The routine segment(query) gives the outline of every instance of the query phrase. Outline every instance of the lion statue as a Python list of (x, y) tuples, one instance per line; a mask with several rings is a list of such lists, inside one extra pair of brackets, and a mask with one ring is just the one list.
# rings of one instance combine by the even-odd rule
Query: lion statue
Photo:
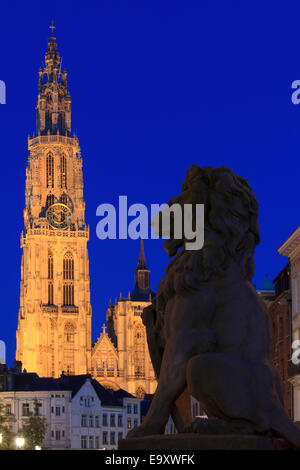
[[(195, 432), (209, 434), (258, 434), (270, 436), (281, 436), (294, 446), (300, 447), (300, 432), (284, 411), (278, 373), (273, 365), (271, 356), (269, 318), (264, 302), (257, 294), (251, 282), (254, 272), (253, 254), (260, 239), (258, 224), (258, 203), (247, 180), (235, 174), (232, 169), (225, 167), (212, 168), (192, 165), (188, 170), (182, 186), (181, 194), (172, 199), (168, 204), (204, 204), (205, 224), (204, 246), (198, 251), (186, 251), (184, 235), (180, 240), (171, 237), (163, 242), (168, 255), (175, 258), (167, 267), (165, 276), (160, 283), (157, 295), (150, 306), (143, 310), (143, 321), (146, 327), (149, 351), (158, 380), (158, 386), (148, 413), (143, 423), (128, 434), (129, 438), (159, 434), (163, 433), (170, 413), (179, 432)], [(191, 419), (190, 395), (198, 400), (209, 419)]]

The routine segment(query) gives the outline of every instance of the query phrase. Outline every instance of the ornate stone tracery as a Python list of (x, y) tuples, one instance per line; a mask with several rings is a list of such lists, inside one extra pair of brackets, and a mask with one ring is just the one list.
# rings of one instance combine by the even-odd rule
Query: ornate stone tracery
[[(45, 58), (45, 67), (39, 71), (39, 91), (36, 109), (37, 119), (37, 134), (28, 140), (29, 153), (26, 175), (24, 230), (21, 236), (21, 246), (23, 253), (21, 280), (20, 309), (17, 336), (17, 347), (16, 358), (21, 361), (28, 372), (36, 372), (41, 376), (58, 376), (63, 372), (73, 374), (83, 374), (90, 371), (91, 351), (91, 314), (87, 244), (89, 232), (85, 222), (85, 206), (83, 195), (81, 154), (77, 137), (71, 137), (71, 99), (67, 86), (66, 71), (61, 72), (61, 62), (55, 38), (52, 34), (48, 41), (48, 47)], [(64, 219), (64, 212), (72, 220)], [(78, 179), (72, 178), (76, 171)], [(47, 218), (48, 210), (52, 215)]]

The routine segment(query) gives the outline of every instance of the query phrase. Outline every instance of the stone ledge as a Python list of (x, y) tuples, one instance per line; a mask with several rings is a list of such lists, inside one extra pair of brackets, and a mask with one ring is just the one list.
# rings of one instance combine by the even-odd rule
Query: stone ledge
[(278, 450), (287, 448), (283, 439), (272, 439), (268, 437), (253, 435), (211, 435), (187, 434), (163, 435), (155, 435), (139, 438), (123, 439), (119, 441), (118, 450), (205, 450)]

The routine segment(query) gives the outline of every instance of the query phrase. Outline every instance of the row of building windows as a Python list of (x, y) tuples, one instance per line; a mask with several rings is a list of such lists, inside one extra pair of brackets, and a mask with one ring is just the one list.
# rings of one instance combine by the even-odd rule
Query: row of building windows
[[(103, 367), (100, 366), (102, 365), (97, 364), (95, 368), (93, 368), (93, 370), (94, 374), (98, 377), (119, 377), (120, 375), (120, 371), (118, 370), (118, 366), (117, 361), (114, 361), (114, 357), (110, 359), (114, 362), (114, 364), (110, 366), (104, 365), (104, 361), (102, 361), (103, 363)], [(144, 378), (145, 376), (145, 369), (144, 358), (142, 355), (141, 359), (134, 359), (136, 360), (134, 361), (139, 363), (135, 365), (134, 370), (134, 374), (135, 378)]]
[[(116, 416), (115, 414), (111, 414), (109, 418), (107, 414), (103, 414), (102, 419), (102, 426), (105, 427), (123, 427), (123, 416), (120, 414)], [(100, 427), (100, 418), (97, 414), (96, 416), (83, 414), (81, 417), (81, 427), (96, 427), (96, 428)], [(127, 423), (127, 428), (130, 429), (138, 426), (138, 419), (134, 419), (128, 418)]]
[[(48, 188), (54, 188), (54, 158), (53, 156), (50, 152), (47, 156), (46, 161), (46, 184)], [(63, 188), (67, 188), (67, 161), (65, 156), (61, 156), (60, 161), (60, 170), (61, 168), (60, 177), (60, 187)]]
[(94, 405), (94, 397), (87, 397), (81, 396), (80, 399), (80, 404), (81, 406), (90, 407)]
[[(33, 405), (31, 411), (30, 404), (31, 403), (26, 402), (22, 404), (22, 415), (24, 416), (28, 416), (32, 413), (36, 412), (35, 407), (37, 405), (38, 415), (41, 415), (42, 403), (39, 402)], [(65, 413), (65, 406), (51, 406), (51, 413), (55, 414), (56, 416), (60, 416)], [(6, 412), (9, 416), (11, 413), (11, 404), (6, 405)]]
[[(81, 438), (81, 449), (99, 449), (101, 444), (100, 443), (100, 436), (95, 436), (89, 435), (91, 436), (82, 435)], [(113, 432), (107, 433), (109, 432), (104, 431), (102, 434), (102, 445), (116, 445), (118, 440), (123, 438), (123, 436), (122, 432), (117, 433)]]
[[(24, 416), (28, 416), (31, 414), (30, 405), (29, 403), (23, 403), (22, 406), (22, 415)], [(36, 407), (37, 405), (37, 414), (40, 415), (41, 413), (42, 404), (37, 402)], [(9, 414), (11, 414), (11, 405), (8, 405), (10, 410)], [(35, 410), (32, 410), (32, 414), (34, 412), (36, 412)]]

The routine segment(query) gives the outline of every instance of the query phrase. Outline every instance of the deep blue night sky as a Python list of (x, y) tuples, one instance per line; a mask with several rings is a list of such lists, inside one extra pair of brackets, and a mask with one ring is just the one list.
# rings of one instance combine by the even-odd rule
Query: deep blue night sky
[[(38, 73), (45, 52), (50, 22), (54, 18), (59, 49), (68, 72), (68, 82), (73, 103), (72, 128), (79, 138), (83, 156), (86, 212), (91, 234), (89, 248), (93, 321), (93, 339), (98, 335), (104, 319), (109, 299), (125, 295), (133, 288), (133, 272), (138, 259), (139, 241), (99, 241), (96, 237), (96, 207), (103, 202), (116, 203), (119, 195), (127, 195), (130, 204), (140, 202), (147, 204), (165, 202), (178, 192), (186, 170), (193, 163), (216, 166), (227, 165), (249, 180), (260, 203), (261, 244), (257, 247), (255, 284), (260, 287), (267, 272), (273, 279), (287, 262), (276, 251), (279, 246), (300, 223), (299, 204), (300, 107), (291, 103), (291, 82), (300, 78), (300, 2), (262, 2), (136, 1), (52, 2), (1, 2), (1, 46), (0, 79), (7, 83), (7, 105), (0, 105), (1, 203), (1, 265), (0, 278), (1, 300), (0, 338), (7, 342), (8, 350), (8, 363), (13, 364), (18, 311), (21, 253), (19, 241), (23, 223), (25, 169), (28, 153), (26, 136), (34, 131)], [(147, 240), (145, 246), (147, 264), (152, 272), (152, 288), (156, 289), (168, 259), (159, 240)]]

